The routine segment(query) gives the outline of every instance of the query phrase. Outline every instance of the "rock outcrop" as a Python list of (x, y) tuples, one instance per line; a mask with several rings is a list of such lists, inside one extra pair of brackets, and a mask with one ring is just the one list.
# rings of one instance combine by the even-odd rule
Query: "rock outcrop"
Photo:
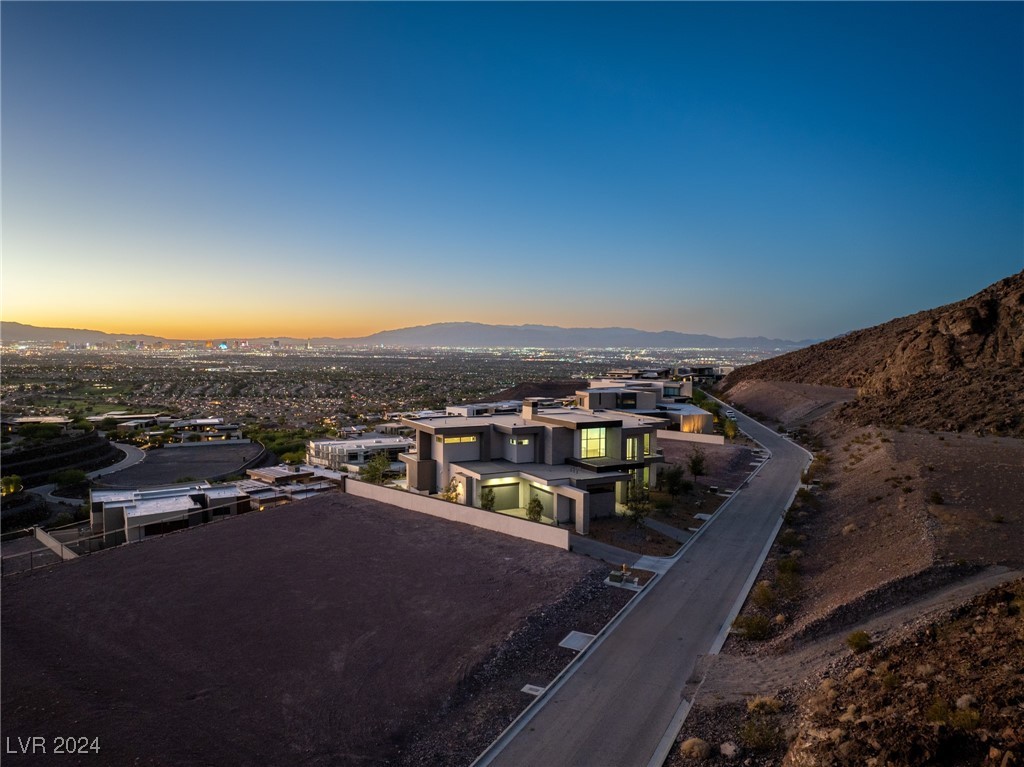
[(859, 424), (905, 425), (947, 431), (959, 431), (1024, 436), (1024, 271), (996, 283), (966, 300), (864, 329), (740, 369), (728, 376), (721, 387), (724, 392), (744, 381), (767, 380), (857, 388), (858, 398), (837, 410), (840, 419)]

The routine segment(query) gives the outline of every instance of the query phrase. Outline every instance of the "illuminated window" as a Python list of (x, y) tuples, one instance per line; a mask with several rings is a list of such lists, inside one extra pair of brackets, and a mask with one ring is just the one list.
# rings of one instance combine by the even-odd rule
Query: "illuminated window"
[(467, 436), (444, 437), (444, 444), (473, 443), (477, 441), (476, 435), (471, 435)]
[(606, 428), (602, 427), (595, 428), (586, 428), (581, 430), (581, 458), (599, 458), (606, 457)]
[(626, 460), (637, 460), (639, 456), (640, 441), (640, 437), (629, 437), (626, 442)]
[(645, 456), (649, 456), (652, 454), (651, 443), (651, 437), (650, 433), (643, 434), (643, 451)]
[(509, 444), (519, 446), (524, 446), (529, 445), (529, 439), (525, 438), (518, 439), (516, 438), (509, 438)]

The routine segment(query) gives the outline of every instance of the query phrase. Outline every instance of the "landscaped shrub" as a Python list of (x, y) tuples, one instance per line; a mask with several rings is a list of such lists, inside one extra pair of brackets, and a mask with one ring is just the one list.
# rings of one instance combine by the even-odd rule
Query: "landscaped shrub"
[(871, 648), (872, 644), (870, 637), (864, 630), (858, 630), (848, 635), (846, 639), (847, 646), (855, 653), (861, 653)]
[(535, 522), (540, 522), (543, 511), (543, 505), (540, 499), (535, 497), (531, 498), (526, 508), (526, 515), (529, 520)]

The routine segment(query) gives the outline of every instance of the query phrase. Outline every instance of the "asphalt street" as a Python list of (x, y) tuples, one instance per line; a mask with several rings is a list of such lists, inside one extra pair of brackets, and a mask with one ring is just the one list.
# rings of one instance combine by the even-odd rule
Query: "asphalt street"
[(733, 607), (749, 587), (748, 580), (793, 494), (809, 458), (802, 448), (737, 412), (741, 428), (771, 451), (772, 457), (685, 549), (677, 561), (615, 628), (589, 649), (579, 664), (550, 687), (546, 695), (478, 760), (476, 765), (584, 767), (647, 767), (683, 702), (683, 689), (700, 657), (713, 649), (732, 618)]

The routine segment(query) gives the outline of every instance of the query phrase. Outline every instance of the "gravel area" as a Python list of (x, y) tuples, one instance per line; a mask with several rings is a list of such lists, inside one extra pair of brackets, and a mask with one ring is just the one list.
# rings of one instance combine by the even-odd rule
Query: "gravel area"
[[(508, 716), (527, 701), (512, 691), (518, 681), (545, 684), (568, 658), (556, 648), (562, 630), (598, 628), (627, 592), (596, 587), (593, 575), (608, 568), (577, 555), (333, 492), (266, 512), (249, 514), (88, 556), (60, 566), (5, 578), (2, 608), (2, 724), (5, 737), (76, 735), (100, 739), (101, 756), (5, 756), (4, 764), (207, 765), (217, 764), (346, 765), (397, 763), (408, 744), (423, 743), (423, 725), (449, 742), (485, 743), (500, 724), (487, 709), (473, 709), (472, 699), (484, 699), (514, 671), (520, 677), (502, 688), (494, 705)], [(472, 713), (469, 735), (442, 735), (450, 725), (458, 730)], [(592, 605), (593, 612), (572, 613), (573, 602)], [(416, 753), (443, 753), (435, 740)]]

